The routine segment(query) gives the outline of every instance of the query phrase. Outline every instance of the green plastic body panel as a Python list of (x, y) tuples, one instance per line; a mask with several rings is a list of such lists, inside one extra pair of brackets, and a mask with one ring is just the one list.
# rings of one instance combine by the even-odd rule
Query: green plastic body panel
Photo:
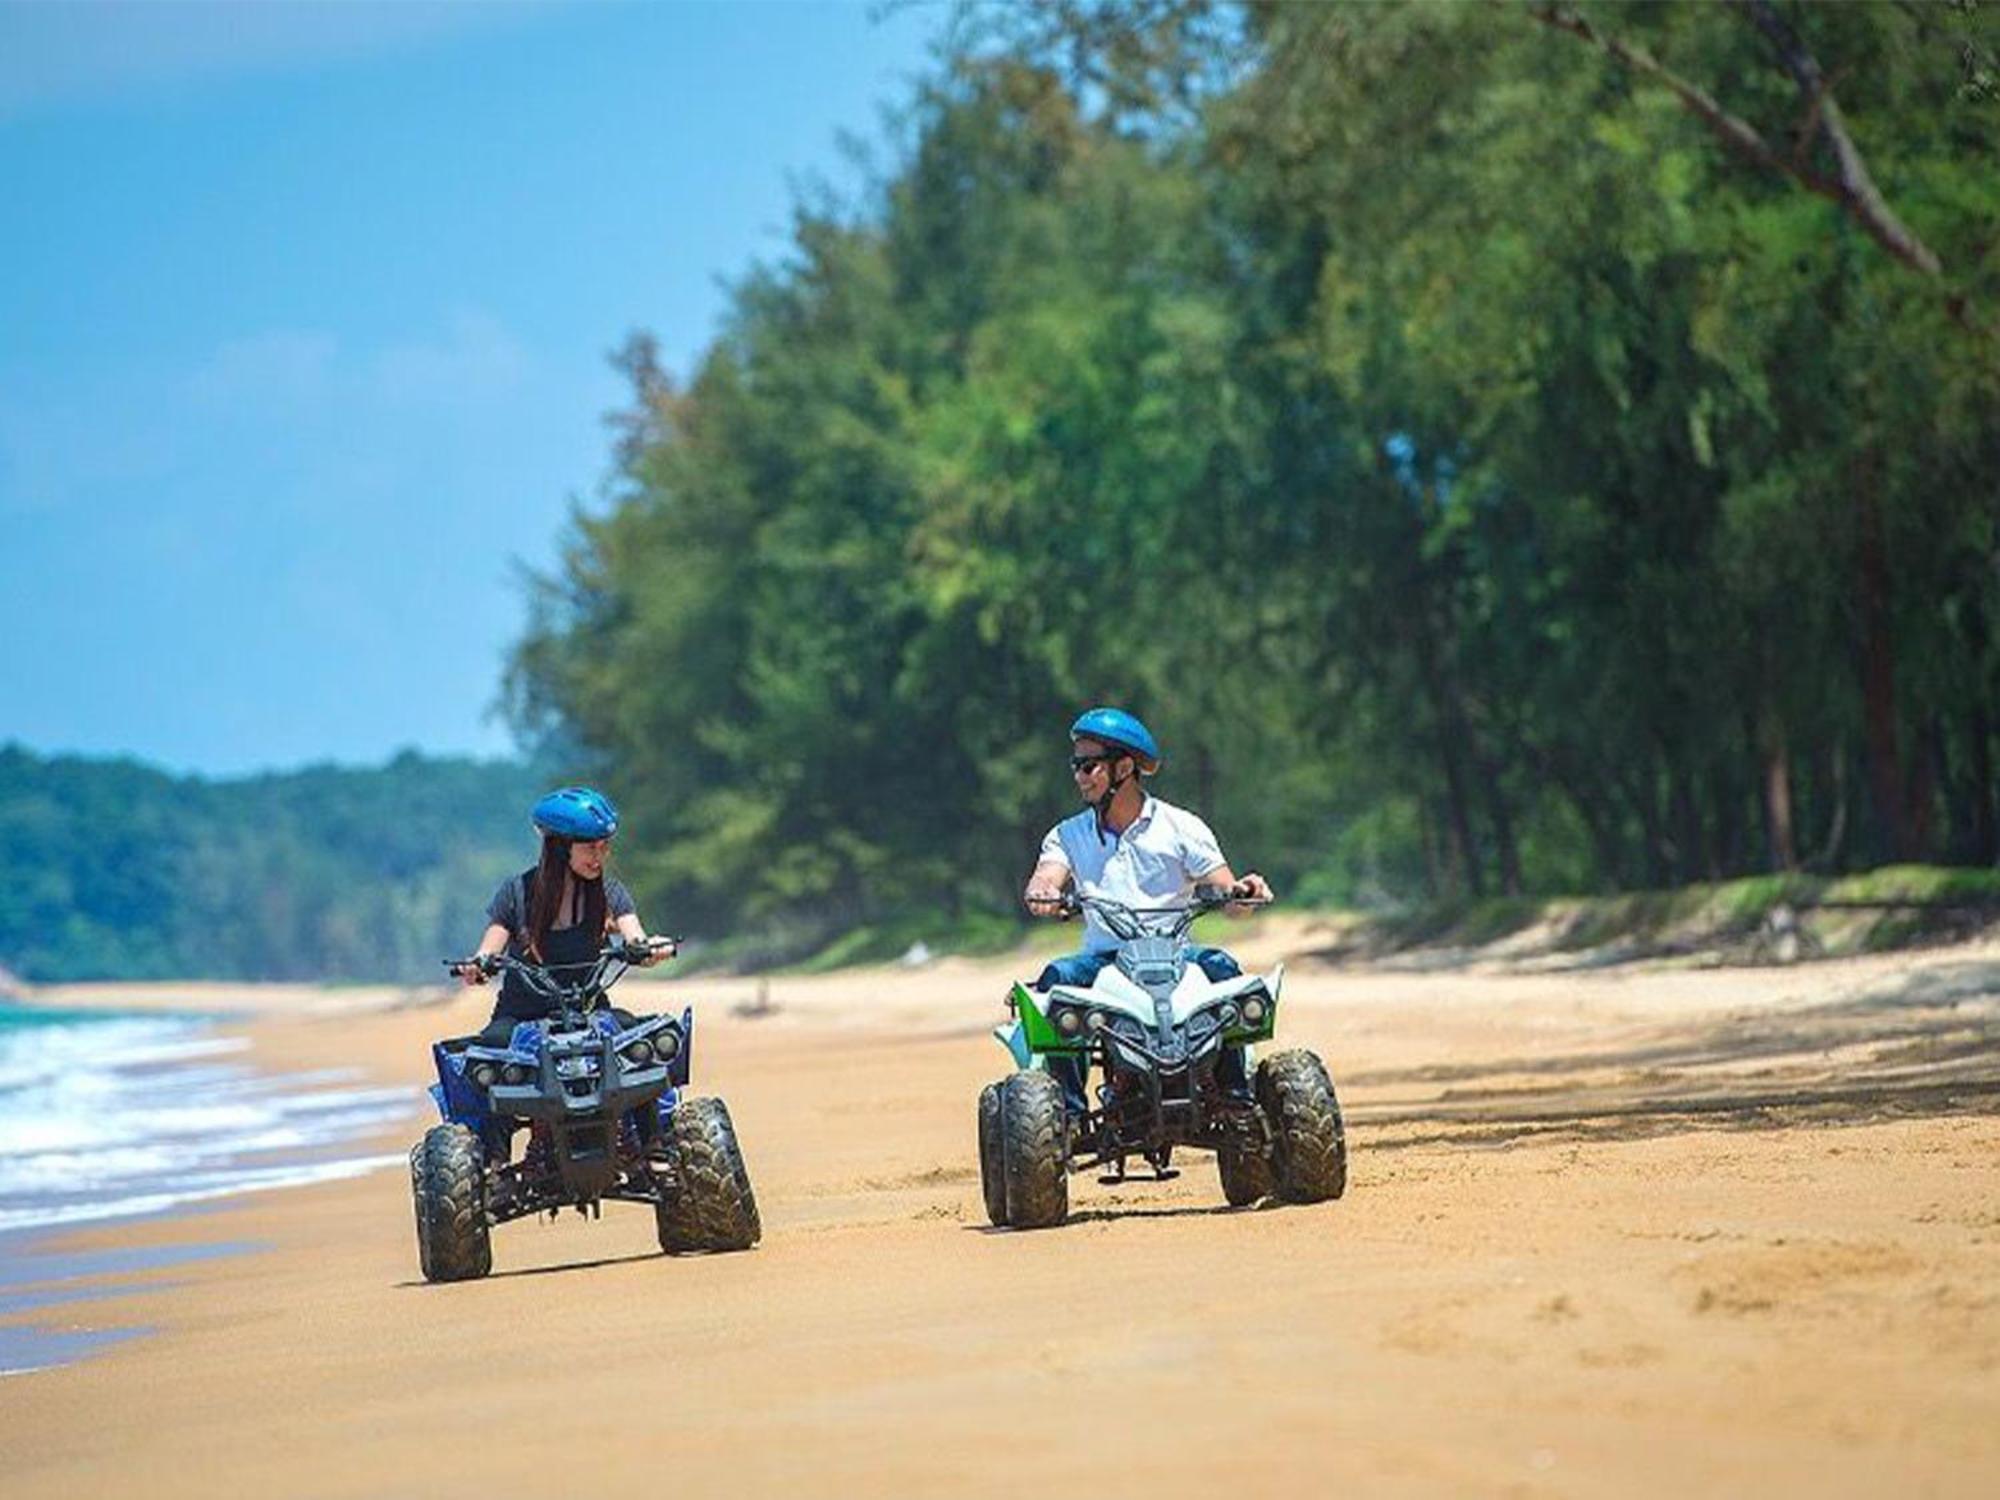
[(1012, 994), (1017, 1020), (1021, 1028), (1021, 1039), (1030, 1053), (1082, 1054), (1088, 1048), (1083, 1042), (1065, 1042), (1037, 1003), (1037, 995), (1024, 984), (1015, 983)]

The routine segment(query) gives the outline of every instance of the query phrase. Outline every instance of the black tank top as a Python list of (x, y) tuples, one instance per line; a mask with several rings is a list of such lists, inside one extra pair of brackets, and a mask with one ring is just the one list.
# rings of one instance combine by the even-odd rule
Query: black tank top
[[(545, 937), (539, 963), (555, 971), (554, 977), (560, 982), (573, 982), (581, 977), (601, 949), (604, 933), (590, 931), (581, 920), (570, 927), (552, 927)], [(493, 1015), (518, 1020), (540, 1019), (553, 1013), (553, 1002), (533, 990), (515, 974), (506, 974)], [(525, 961), (536, 962), (526, 951), (526, 930), (510, 938), (509, 951)], [(532, 911), (535, 880), (533, 871), (524, 880), (523, 912)]]

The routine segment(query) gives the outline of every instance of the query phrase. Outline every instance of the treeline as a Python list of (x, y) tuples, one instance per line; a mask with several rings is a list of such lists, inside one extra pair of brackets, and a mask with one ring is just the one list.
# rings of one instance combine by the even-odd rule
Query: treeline
[(635, 338), (610, 510), (580, 517), (512, 664), (517, 724), (579, 745), (629, 811), (627, 863), (651, 898), (696, 924), (1004, 909), (1048, 824), (1070, 809), (1064, 726), (1087, 703), (1130, 705), (1166, 742), (1161, 792), (1207, 812), (1238, 866), (1259, 865), (1292, 894), (1344, 899), (1646, 887), (1775, 868), (1839, 871), (1899, 858), (1989, 864), (1997, 857), (1992, 703), (2000, 664), (2000, 102), (1993, 7), (1945, 3), (1733, 6), (1072, 3), (967, 10), (956, 47), (915, 94), (868, 193), (801, 205), (786, 255), (738, 283), (727, 328), (683, 385)]
[(0, 747), (0, 862), (9, 873), (0, 886), (0, 965), (32, 983), (88, 979), (432, 980), (440, 957), (470, 948), (482, 927), (484, 904), (501, 877), (532, 862), (536, 847), (527, 812), (542, 786), (522, 765), (400, 755), (379, 769), (322, 768), (228, 780), (177, 777), (129, 760), (43, 757), (12, 745)]

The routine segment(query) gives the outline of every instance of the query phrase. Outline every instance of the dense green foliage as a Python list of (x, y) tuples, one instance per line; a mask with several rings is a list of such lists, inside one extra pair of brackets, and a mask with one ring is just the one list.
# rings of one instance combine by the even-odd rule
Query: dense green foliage
[[(1046, 827), (1070, 808), (1063, 727), (1080, 706), (1110, 700), (1142, 712), (1168, 748), (1159, 790), (1208, 814), (1238, 867), (1260, 866), (1291, 892), (1342, 900), (1630, 887), (1917, 858), (1991, 864), (1997, 855), (1992, 698), (2000, 679), (2000, 260), (1995, 9), (1966, 3), (1740, 6), (1085, 3), (980, 11), (907, 110), (893, 163), (862, 202), (803, 205), (787, 258), (742, 280), (727, 329), (683, 386), (635, 339), (615, 505), (579, 518), (509, 678), (517, 723), (580, 748), (627, 806), (642, 893), (711, 930), (749, 918), (819, 925), (1005, 910)], [(1830, 120), (1859, 148), (1882, 199), (1942, 269), (1891, 252), (1850, 200), (1808, 190), (1836, 170)], [(1668, 68), (1769, 145), (1765, 160), (1738, 148), (1633, 55)], [(1789, 26), (1831, 87), (1806, 98), (1774, 35)]]
[(470, 949), (483, 925), (483, 907), (500, 880), (535, 858), (526, 811), (542, 787), (524, 766), (401, 755), (377, 770), (321, 768), (223, 781), (174, 776), (133, 762), (43, 756), (0, 746), (0, 862), (13, 873), (0, 896), (0, 964), (26, 980), (209, 978), (435, 980), (439, 957)]

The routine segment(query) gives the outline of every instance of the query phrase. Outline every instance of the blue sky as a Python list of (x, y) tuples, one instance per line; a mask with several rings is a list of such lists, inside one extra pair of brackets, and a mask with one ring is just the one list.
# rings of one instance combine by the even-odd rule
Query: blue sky
[(854, 185), (841, 134), (879, 141), (881, 109), (904, 100), (947, 16), (943, 8), (752, 0), (731, 4), (20, 3), (0, 0), (0, 169), (8, 220), (0, 248), (0, 737), (39, 750), (129, 754), (177, 769), (226, 774), (319, 761), (377, 762), (402, 747), (494, 755), (512, 747), (492, 713), (503, 658), (526, 614), (518, 568), (551, 565), (572, 503), (599, 504), (610, 444), (601, 419), (624, 395), (604, 357), (637, 327), (655, 333), (671, 366), (685, 371), (717, 329), (727, 279), (781, 253), (796, 185), (818, 178)]

